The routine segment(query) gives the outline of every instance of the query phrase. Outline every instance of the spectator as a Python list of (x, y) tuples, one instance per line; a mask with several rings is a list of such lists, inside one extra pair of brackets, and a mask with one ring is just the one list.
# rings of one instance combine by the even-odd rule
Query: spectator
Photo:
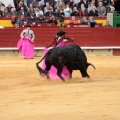
[(61, 8), (63, 10), (65, 8), (65, 4), (63, 0), (58, 0), (60, 1), (57, 1), (56, 5), (57, 9), (56, 7), (56, 12), (58, 12)]
[(94, 5), (97, 9), (98, 5), (99, 0), (92, 0), (89, 2), (93, 2)]
[(19, 4), (21, 0), (13, 0), (13, 1), (16, 9), (16, 11), (19, 6)]
[(22, 7), (24, 7), (24, 11), (28, 12), (27, 11), (27, 8), (26, 7), (22, 1), (20, 1), (18, 6), (17, 11), (20, 11)]
[(109, 21), (106, 21), (106, 24), (102, 27), (105, 28), (112, 28), (112, 27), (109, 23)]
[(73, 7), (73, 10), (71, 16), (77, 16), (75, 17), (79, 16), (79, 12), (77, 8), (78, 7)]
[(66, 26), (64, 22), (62, 22), (59, 27), (60, 28), (66, 28)]
[(30, 15), (36, 16), (34, 9), (35, 8), (30, 7), (32, 8), (29, 8), (28, 16), (32, 16)]
[(71, 18), (69, 22), (71, 24), (78, 24), (78, 21), (75, 16), (71, 16)]
[(38, 1), (37, 0), (33, 0), (32, 2), (33, 8), (39, 7), (38, 6)]
[(53, 23), (57, 25), (58, 23), (56, 19), (55, 20), (55, 16), (52, 15), (47, 22), (48, 23)]
[(0, 9), (0, 17), (3, 17), (4, 16), (4, 12), (1, 10), (1, 6)]
[(84, 6), (87, 10), (88, 6), (88, 0), (81, 0), (78, 4), (78, 8), (82, 9), (81, 8), (81, 4), (84, 4)]
[(31, 25), (35, 25), (36, 23), (36, 17), (35, 19), (34, 15), (31, 15), (29, 19), (28, 17), (27, 23)]
[(110, 11), (108, 12), (113, 13), (114, 13), (115, 9), (113, 6), (110, 6)]
[(29, 14), (24, 10), (24, 7), (21, 7), (21, 10), (17, 12), (18, 17), (19, 16), (24, 15), (25, 17)]
[(19, 24), (20, 16), (18, 16), (17, 18), (16, 16), (16, 21), (14, 25), (15, 28), (20, 28), (20, 22)]
[(78, 3), (82, 0), (74, 0), (75, 5), (78, 7)]
[(15, 8), (12, 8), (10, 13), (11, 21), (13, 25), (14, 26), (17, 20), (17, 11), (16, 13)]
[(38, 16), (38, 14), (43, 15), (44, 15), (42, 10), (40, 10), (37, 6), (35, 9), (35, 14), (37, 18)]
[(84, 4), (82, 3), (79, 9), (80, 13), (84, 7), (86, 12), (88, 10), (86, 9)]
[(60, 26), (63, 22), (64, 24), (65, 15), (63, 10), (62, 9), (58, 11), (58, 19), (60, 23)]
[(12, 4), (8, 4), (8, 6), (6, 8), (10, 14), (12, 8), (14, 8), (10, 5)]
[(98, 16), (98, 11), (97, 11), (95, 6), (92, 6), (92, 10), (89, 11), (88, 16)]
[(71, 17), (72, 10), (69, 5), (70, 4), (66, 4), (66, 5), (64, 9), (64, 16), (67, 17)]
[(30, 3), (29, 0), (23, 0), (23, 4), (27, 7), (26, 8), (28, 7)]
[(10, 17), (10, 11), (9, 13), (7, 8), (5, 8), (4, 11), (4, 16), (6, 17)]
[(38, 8), (43, 11), (44, 14), (44, 6), (42, 2), (40, 1), (38, 4)]
[(68, 4), (69, 4), (69, 0), (64, 0), (65, 5)]
[(27, 23), (27, 20), (24, 15), (21, 15), (19, 20), (18, 21), (20, 25), (25, 23), (26, 21)]
[(42, 15), (38, 14), (38, 16), (36, 22), (36, 23), (40, 24), (38, 23), (46, 23), (45, 17)]
[(47, 1), (46, 6), (44, 9), (44, 12), (45, 16), (49, 16), (53, 15), (53, 9)]
[(69, 4), (70, 8), (73, 9), (73, 7), (77, 6), (76, 5), (74, 1), (75, 0), (70, 0), (68, 4)]
[(34, 0), (29, 0), (30, 5), (33, 1)]
[(53, 7), (52, 5), (54, 12), (56, 12), (57, 6), (56, 5), (58, 0), (53, 0), (54, 2)]
[[(88, 13), (89, 13), (91, 9), (92, 11), (92, 6), (95, 6), (95, 4), (93, 1), (91, 1), (89, 6), (88, 9)], [(95, 7), (95, 8), (96, 8), (97, 7)]]
[(81, 17), (86, 16), (87, 17), (88, 16), (88, 12), (86, 11), (85, 7), (82, 7), (80, 13), (79, 12), (80, 16)]
[(53, 9), (54, 5), (54, 0), (44, 0), (44, 3), (45, 5), (48, 1), (50, 5)]
[(4, 11), (5, 7), (2, 2), (0, 2), (0, 5), (1, 11), (5, 12)]
[(29, 4), (28, 11), (28, 13), (30, 9), (34, 9), (32, 4)]
[(103, 6), (105, 6), (105, 7), (111, 4), (111, 1), (109, 0), (103, 0), (102, 3), (103, 1)]
[(81, 20), (80, 19), (80, 24), (88, 24), (88, 21), (86, 16), (83, 16)]
[(96, 24), (96, 20), (95, 22), (94, 17), (90, 16), (88, 22), (89, 27), (94, 28)]
[(64, 13), (62, 9), (58, 11), (58, 16), (57, 14), (58, 17), (58, 21), (59, 19), (60, 24), (64, 22)]
[(10, 13), (10, 17), (15, 16), (16, 18), (17, 14), (17, 11), (16, 13), (15, 8), (12, 8)]
[(114, 5), (115, 9), (115, 11), (120, 11), (120, 0), (112, 0), (112, 4)]
[(99, 2), (98, 5), (100, 6), (97, 7), (98, 15), (99, 16), (103, 17), (104, 16), (106, 15), (106, 8), (104, 7), (102, 2)]

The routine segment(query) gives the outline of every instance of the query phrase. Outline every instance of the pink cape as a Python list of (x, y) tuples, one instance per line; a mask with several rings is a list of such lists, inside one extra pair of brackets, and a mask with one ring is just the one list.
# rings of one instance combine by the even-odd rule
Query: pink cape
[(17, 44), (17, 47), (22, 56), (23, 56), (28, 59), (30, 58), (34, 58), (34, 43), (32, 43), (27, 35), (23, 37), (25, 38), (24, 39), (20, 39)]
[[(51, 69), (49, 71), (49, 76), (51, 79), (55, 79), (56, 80), (60, 79), (58, 75), (57, 74), (57, 69), (53, 66), (51, 66)], [(70, 74), (66, 67), (66, 66), (63, 67), (62, 76), (65, 80), (66, 79), (68, 78)], [(57, 46), (57, 47), (60, 46), (70, 45), (68, 44), (70, 43), (62, 42), (58, 45)], [(43, 69), (45, 69), (46, 65), (45, 66), (45, 62), (43, 59), (42, 68)], [(49, 49), (48, 48), (44, 48), (44, 56)]]

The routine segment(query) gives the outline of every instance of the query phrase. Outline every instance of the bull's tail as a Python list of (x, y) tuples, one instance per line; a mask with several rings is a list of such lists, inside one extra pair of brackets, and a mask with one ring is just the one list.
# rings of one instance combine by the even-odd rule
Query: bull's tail
[(39, 63), (43, 61), (44, 58), (45, 60), (46, 54), (40, 61), (36, 63), (36, 66), (40, 74), (44, 73), (44, 71), (39, 65)]
[(87, 63), (87, 67), (91, 65), (95, 70), (96, 70), (95, 66), (91, 63)]

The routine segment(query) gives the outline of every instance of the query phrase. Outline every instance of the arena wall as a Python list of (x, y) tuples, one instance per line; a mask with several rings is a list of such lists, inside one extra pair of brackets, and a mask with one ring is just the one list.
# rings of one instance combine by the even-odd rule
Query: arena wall
[[(75, 43), (79, 45), (84, 49), (87, 54), (92, 55), (120, 55), (120, 41), (119, 37), (118, 37), (120, 33), (120, 29), (118, 28), (51, 28), (53, 29), (47, 28), (32, 28), (32, 29), (34, 32), (36, 37), (35, 40), (35, 54), (40, 55), (41, 55), (41, 50), (43, 50), (43, 48), (47, 46), (52, 42), (55, 35), (59, 30), (63, 30), (67, 33), (66, 35), (75, 39), (74, 42)], [(19, 55), (18, 51), (17, 50), (17, 43), (20, 38), (20, 34), (23, 29), (7, 28), (3, 29), (0, 29), (0, 55), (4, 55), (6, 52), (8, 56), (11, 52), (14, 55)]]

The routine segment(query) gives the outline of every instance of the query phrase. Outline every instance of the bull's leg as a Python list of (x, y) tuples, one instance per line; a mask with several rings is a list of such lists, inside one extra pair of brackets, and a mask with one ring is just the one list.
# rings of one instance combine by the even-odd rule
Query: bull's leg
[(62, 81), (66, 81), (65, 80), (62, 76), (63, 65), (60, 66), (60, 65), (56, 63), (56, 64), (53, 65), (55, 66), (57, 70), (57, 74), (60, 78)]
[(82, 77), (85, 77), (90, 78), (90, 77), (87, 72), (85, 68), (86, 67), (82, 67), (81, 66), (80, 71), (82, 75)]
[(47, 79), (51, 78), (49, 76), (49, 72), (48, 72), (50, 69), (52, 65), (51, 64), (46, 62), (45, 64), (46, 64), (45, 72), (44, 72), (47, 77)]
[(90, 77), (87, 72), (83, 63), (79, 64), (80, 63), (77, 64), (80, 71), (82, 75), (82, 77), (86, 77), (89, 78)]
[(63, 69), (63, 67), (59, 68), (57, 68), (57, 74), (63, 82), (64, 80), (65, 82), (65, 80), (62, 76), (61, 74)]
[(69, 79), (73, 78), (72, 77), (72, 68), (71, 70), (68, 66), (67, 68), (70, 74)]

